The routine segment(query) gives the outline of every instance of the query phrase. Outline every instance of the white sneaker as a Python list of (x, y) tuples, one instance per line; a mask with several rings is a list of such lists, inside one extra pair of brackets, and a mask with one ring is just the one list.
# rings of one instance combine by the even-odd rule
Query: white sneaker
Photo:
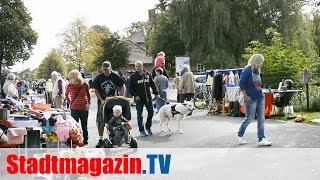
[(269, 146), (273, 143), (271, 141), (270, 143), (267, 139), (263, 138), (258, 144), (260, 146)]
[(241, 137), (239, 137), (238, 135), (238, 140), (240, 145), (247, 144), (247, 143), (246, 139), (245, 141), (243, 136)]

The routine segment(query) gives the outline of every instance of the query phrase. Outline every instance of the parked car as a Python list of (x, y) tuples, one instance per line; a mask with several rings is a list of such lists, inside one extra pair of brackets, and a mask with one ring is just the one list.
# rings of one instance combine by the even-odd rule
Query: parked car
[(203, 86), (205, 82), (206, 83), (207, 82), (206, 75), (194, 75), (194, 79), (196, 84), (196, 90), (197, 92), (203, 89), (205, 86)]

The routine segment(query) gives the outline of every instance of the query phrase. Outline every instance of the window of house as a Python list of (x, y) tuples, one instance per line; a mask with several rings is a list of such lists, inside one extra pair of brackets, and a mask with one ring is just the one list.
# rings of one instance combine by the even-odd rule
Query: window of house
[(198, 63), (197, 66), (197, 71), (200, 72), (204, 72), (205, 70), (203, 64)]

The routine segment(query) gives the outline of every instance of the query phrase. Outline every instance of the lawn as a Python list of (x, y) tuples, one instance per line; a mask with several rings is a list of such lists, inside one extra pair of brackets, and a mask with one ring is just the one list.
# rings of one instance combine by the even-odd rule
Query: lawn
[(313, 122), (310, 120), (316, 119), (320, 119), (320, 112), (301, 112), (303, 113), (298, 112), (293, 114), (292, 115), (280, 116), (271, 116), (270, 119), (282, 120), (287, 121), (295, 122), (295, 119), (290, 119), (290, 117), (295, 117), (299, 115), (303, 115), (301, 116), (305, 118), (305, 121), (302, 122), (304, 123), (316, 125), (320, 125), (320, 123), (314, 122)]

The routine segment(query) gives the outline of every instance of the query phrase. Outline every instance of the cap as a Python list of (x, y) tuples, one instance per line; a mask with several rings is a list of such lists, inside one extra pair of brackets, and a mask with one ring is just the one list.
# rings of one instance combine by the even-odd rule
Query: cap
[(108, 61), (106, 61), (102, 63), (102, 69), (111, 69), (111, 63)]

